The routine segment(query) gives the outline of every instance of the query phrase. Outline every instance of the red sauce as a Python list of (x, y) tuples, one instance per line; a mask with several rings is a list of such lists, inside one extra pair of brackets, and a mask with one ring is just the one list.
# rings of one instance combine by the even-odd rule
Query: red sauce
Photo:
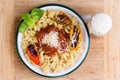
[[(69, 42), (69, 36), (63, 29), (59, 29), (53, 26), (49, 26), (51, 25), (44, 27), (46, 28), (41, 28), (40, 32), (38, 32), (37, 37), (39, 44), (38, 42), (39, 46), (38, 47), (42, 48), (46, 55), (51, 56), (55, 56), (53, 55), (57, 54), (58, 50), (63, 51), (65, 51), (67, 47), (67, 45)], [(50, 46), (46, 44), (42, 44), (42, 40), (45, 34), (49, 34), (51, 31), (55, 31), (59, 33), (58, 34), (59, 40), (58, 38), (59, 46), (57, 48), (53, 47)]]
[(43, 51), (44, 51), (46, 55), (51, 56), (52, 56), (56, 55), (58, 51), (55, 47), (51, 47), (51, 46), (44, 44), (46, 45), (42, 45)]

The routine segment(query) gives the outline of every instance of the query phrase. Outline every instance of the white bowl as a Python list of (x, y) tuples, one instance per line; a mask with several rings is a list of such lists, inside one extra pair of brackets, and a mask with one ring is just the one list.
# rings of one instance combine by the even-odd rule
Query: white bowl
[(40, 8), (44, 10), (51, 9), (55, 9), (64, 11), (77, 18), (78, 20), (82, 25), (83, 43), (84, 41), (84, 51), (80, 57), (79, 55), (79, 57), (74, 65), (69, 68), (57, 73), (50, 73), (46, 74), (41, 71), (40, 67), (33, 65), (28, 61), (24, 55), (23, 51), (21, 47), (21, 43), (23, 34), (17, 31), (16, 38), (16, 45), (18, 53), (20, 58), (27, 68), (28, 68), (35, 73), (36, 73), (43, 76), (51, 78), (63, 76), (68, 74), (72, 72), (78, 68), (84, 61), (88, 53), (90, 46), (90, 37), (88, 29), (85, 23), (80, 15), (72, 9), (66, 6), (59, 4), (48, 4), (44, 5), (37, 7)]

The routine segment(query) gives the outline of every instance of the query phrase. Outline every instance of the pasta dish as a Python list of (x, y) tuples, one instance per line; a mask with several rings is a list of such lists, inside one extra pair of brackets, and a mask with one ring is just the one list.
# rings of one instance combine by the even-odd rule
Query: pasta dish
[[(28, 61), (32, 63), (31, 64), (39, 66), (42, 71), (47, 74), (47, 73), (51, 72), (56, 73), (54, 72), (59, 72), (74, 65), (79, 55), (80, 56), (83, 52), (83, 41), (81, 27), (82, 27), (81, 23), (78, 22), (77, 19), (66, 12), (62, 11), (54, 10), (55, 9), (43, 11), (43, 13), (41, 9), (42, 15), (40, 16), (42, 17), (34, 16), (37, 15), (37, 9), (29, 14), (25, 14), (23, 18), (25, 22), (25, 24), (21, 24), (21, 27), (26, 25), (28, 26), (25, 28), (25, 30), (22, 28), (20, 28), (20, 30), (23, 34), (21, 45), (22, 48), (24, 52), (24, 54)], [(30, 17), (30, 19), (26, 19), (26, 17), (27, 15), (27, 18)], [(31, 22), (34, 20), (34, 23)], [(31, 14), (32, 16), (32, 17), (30, 16)], [(28, 20), (29, 22), (26, 21)]]

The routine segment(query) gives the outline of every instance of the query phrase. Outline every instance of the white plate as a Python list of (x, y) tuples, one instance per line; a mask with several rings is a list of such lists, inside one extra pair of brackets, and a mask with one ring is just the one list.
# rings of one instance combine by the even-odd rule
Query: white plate
[(82, 23), (82, 28), (83, 40), (85, 45), (84, 46), (84, 53), (80, 56), (79, 57), (76, 62), (73, 66), (60, 72), (56, 73), (51, 73), (45, 74), (41, 71), (40, 67), (33, 65), (28, 61), (24, 55), (23, 51), (21, 47), (21, 43), (23, 34), (18, 32), (17, 30), (16, 41), (16, 45), (18, 53), (20, 58), (27, 68), (28, 68), (35, 73), (36, 73), (43, 76), (52, 78), (57, 77), (63, 76), (68, 74), (74, 71), (75, 70), (82, 64), (86, 57), (88, 53), (90, 45), (90, 36), (86, 25), (81, 16), (76, 12), (72, 9), (63, 5), (59, 4), (45, 4), (47, 5), (43, 5), (37, 8), (40, 8), (44, 10), (51, 9), (61, 10), (64, 11), (77, 18), (80, 23)]

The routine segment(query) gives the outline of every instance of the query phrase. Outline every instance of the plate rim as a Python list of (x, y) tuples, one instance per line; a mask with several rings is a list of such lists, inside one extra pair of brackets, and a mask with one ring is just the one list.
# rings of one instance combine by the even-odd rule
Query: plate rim
[[(37, 7), (36, 8), (42, 8), (42, 7), (46, 7), (46, 6), (59, 6), (59, 7), (62, 7), (65, 8), (73, 12), (74, 13), (80, 18), (81, 21), (83, 22), (83, 24), (84, 25), (87, 32), (87, 36), (88, 36), (88, 47), (87, 47), (87, 50), (85, 54), (85, 56), (81, 62), (81, 63), (79, 63), (79, 65), (75, 67), (74, 69), (72, 69), (72, 70), (66, 73), (61, 75), (58, 75), (58, 76), (49, 76), (49, 75), (44, 75), (45, 74), (38, 73), (30, 68), (23, 60), (22, 57), (20, 56), (20, 53), (18, 49), (18, 40), (17, 39), (18, 39), (18, 34), (19, 32), (18, 30), (21, 23), (21, 22), (23, 22), (23, 20), (20, 22), (17, 29), (17, 32), (16, 32), (16, 39), (15, 39), (16, 40), (16, 50), (17, 50), (17, 52), (20, 59), (22, 62), (27, 68), (33, 72), (39, 75), (44, 76), (44, 77), (48, 77), (48, 78), (57, 78), (57, 77), (61, 77), (67, 75), (71, 73), (77, 69), (82, 65), (82, 63), (84, 62), (88, 54), (89, 50), (90, 50), (90, 34), (89, 34), (89, 31), (88, 29), (87, 26), (84, 20), (83, 19), (76, 11), (69, 7), (67, 6), (62, 4), (50, 3), (49, 4), (43, 4), (43, 5)], [(31, 10), (33, 10), (31, 9)], [(35, 8), (35, 7), (34, 7)], [(31, 11), (30, 12), (31, 12)]]

